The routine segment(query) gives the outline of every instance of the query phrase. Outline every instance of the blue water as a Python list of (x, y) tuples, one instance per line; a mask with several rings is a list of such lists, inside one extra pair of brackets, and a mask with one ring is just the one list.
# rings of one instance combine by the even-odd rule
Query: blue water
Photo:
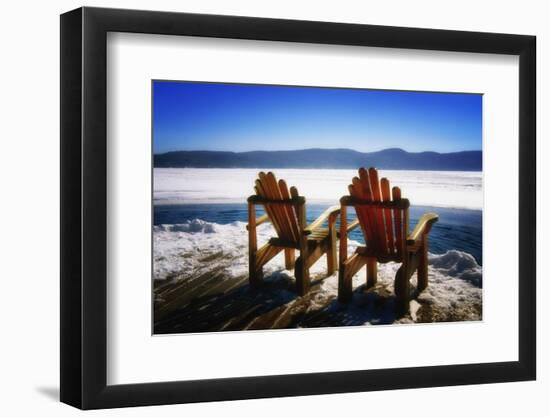
[[(429, 236), (429, 252), (437, 254), (444, 253), (448, 250), (454, 249), (472, 254), (480, 265), (482, 265), (482, 211), (474, 210), (412, 206), (410, 210), (410, 227), (412, 231), (420, 216), (426, 212), (431, 211), (439, 214), (439, 220), (432, 229)], [(208, 222), (226, 224), (236, 221), (247, 222), (247, 204), (190, 204), (188, 205), (159, 205), (154, 207), (154, 224), (177, 224), (198, 218)], [(311, 222), (326, 209), (326, 205), (307, 204), (307, 221)], [(350, 234), (350, 238), (360, 242), (364, 241), (359, 227)], [(353, 210), (350, 210), (350, 220), (354, 215)], [(263, 214), (260, 208), (257, 215)]]

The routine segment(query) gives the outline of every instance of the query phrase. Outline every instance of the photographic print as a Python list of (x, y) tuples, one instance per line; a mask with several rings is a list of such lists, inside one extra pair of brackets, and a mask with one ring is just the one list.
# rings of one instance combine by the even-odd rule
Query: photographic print
[(152, 264), (153, 334), (162, 334), (332, 327), (482, 321), (482, 224), (483, 200), (482, 134), (482, 95), (478, 94), (178, 81), (152, 80), (153, 191)]

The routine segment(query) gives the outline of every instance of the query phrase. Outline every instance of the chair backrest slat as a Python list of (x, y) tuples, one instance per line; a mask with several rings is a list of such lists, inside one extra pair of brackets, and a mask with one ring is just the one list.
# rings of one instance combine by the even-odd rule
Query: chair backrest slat
[[(388, 249), (391, 254), (395, 252), (394, 240), (394, 236), (392, 210), (390, 209), (384, 209), (384, 215), (386, 234), (387, 243)], [(390, 185), (388, 178), (382, 178), (380, 181), (380, 185), (382, 197), (382, 201), (387, 202), (391, 202)]]
[[(366, 240), (370, 242), (371, 245), (375, 246), (377, 245), (376, 234), (376, 214), (374, 210), (369, 206), (366, 206), (362, 209), (365, 214), (366, 212), (365, 224), (369, 226), (366, 227), (366, 231), (365, 236)], [(359, 171), (359, 179), (361, 184), (361, 188), (363, 192), (364, 199), (367, 201), (373, 201), (373, 194), (372, 189), (370, 185), (370, 181), (368, 171), (362, 167)]]
[(401, 190), (395, 186), (390, 193), (390, 181), (386, 178), (379, 179), (377, 170), (373, 168), (366, 169), (362, 168), (359, 171), (359, 177), (354, 177), (351, 184), (348, 188), (351, 196), (357, 198), (361, 202), (355, 202), (354, 207), (368, 247), (374, 253), (385, 255), (402, 257), (404, 245), (406, 241), (406, 232), (408, 213), (408, 206), (382, 207), (380, 203), (388, 203), (401, 200)]
[[(276, 231), (279, 236), (281, 235), (281, 232), (274, 208), (275, 206), (268, 205), (264, 205), (264, 209), (270, 219), (272, 224)], [(257, 179), (255, 182), (256, 186), (254, 187), (257, 195), (269, 200), (268, 191), (263, 187), (265, 187), (261, 180)]]
[[(387, 253), (388, 251), (386, 236), (384, 216), (384, 210), (378, 208), (375, 209), (376, 217), (376, 232), (378, 244), (378, 250), (382, 253)], [(369, 172), (370, 185), (372, 192), (373, 196), (372, 198), (373, 202), (381, 202), (380, 184), (379, 182), (377, 169), (373, 168), (369, 168), (368, 172)]]
[[(273, 210), (278, 220), (277, 221), (281, 230), (282, 236), (279, 237), (284, 237), (288, 240), (292, 240), (289, 226), (286, 217), (286, 213), (284, 209), (281, 205), (273, 206)], [(267, 175), (263, 175), (263, 182), (266, 184), (266, 188), (268, 191), (269, 198), (273, 200), (283, 200), (277, 182), (273, 173), (269, 172)]]
[[(264, 204), (264, 208), (272, 223), (279, 237), (285, 241), (297, 243), (300, 236), (300, 228), (298, 221), (294, 204), (290, 203), (274, 204), (269, 204), (269, 201), (278, 201), (291, 199), (294, 195), (290, 195), (287, 185), (283, 180), (277, 182), (275, 175), (271, 172), (266, 173), (260, 172), (256, 184), (255, 190), (257, 195), (268, 201)], [(296, 189), (296, 197), (298, 195)]]
[[(371, 230), (371, 222), (370, 217), (369, 208), (364, 206), (357, 206), (355, 208), (359, 223), (366, 241), (371, 242), (374, 236)], [(361, 182), (359, 178), (354, 177), (351, 184), (348, 188), (350, 192), (350, 195), (354, 196), (358, 198), (370, 201), (370, 191), (367, 193), (364, 189)]]
[[(290, 226), (290, 230), (293, 237), (293, 241), (298, 242), (300, 235), (300, 228), (297, 222), (298, 217), (294, 206), (284, 205), (284, 209), (286, 214), (286, 220)], [(291, 197), (288, 187), (285, 181), (281, 179), (278, 183), (282, 198), (285, 199), (290, 199)]]

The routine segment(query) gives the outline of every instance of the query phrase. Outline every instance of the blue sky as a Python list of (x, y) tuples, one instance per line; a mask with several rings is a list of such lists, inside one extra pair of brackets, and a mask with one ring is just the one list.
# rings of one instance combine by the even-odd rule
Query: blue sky
[(178, 150), (214, 150), (237, 151), (264, 150), (285, 150), (311, 148), (347, 148), (365, 152), (397, 147), (412, 152), (428, 151), (447, 152), (466, 150), (480, 150), (482, 146), (482, 96), (469, 94), (429, 93), (375, 90), (204, 83), (153, 81), (153, 141), (154, 153)]

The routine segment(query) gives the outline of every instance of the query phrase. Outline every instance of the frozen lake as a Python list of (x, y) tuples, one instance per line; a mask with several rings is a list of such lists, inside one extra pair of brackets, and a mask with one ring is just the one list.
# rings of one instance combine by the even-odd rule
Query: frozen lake
[[(154, 205), (171, 204), (244, 203), (249, 195), (253, 194), (254, 181), (260, 169), (215, 169), (193, 168), (154, 168)], [(408, 198), (413, 206), (423, 206), (474, 209), (481, 210), (483, 206), (482, 172), (438, 171), (401, 171), (379, 170), (379, 176), (389, 178), (391, 186), (401, 186), (403, 198)], [(356, 170), (327, 169), (278, 169), (274, 171), (278, 179), (285, 179), (289, 187), (295, 185), (308, 202), (319, 203), (337, 204), (340, 197), (347, 194), (347, 187), (353, 177), (358, 174)]]

